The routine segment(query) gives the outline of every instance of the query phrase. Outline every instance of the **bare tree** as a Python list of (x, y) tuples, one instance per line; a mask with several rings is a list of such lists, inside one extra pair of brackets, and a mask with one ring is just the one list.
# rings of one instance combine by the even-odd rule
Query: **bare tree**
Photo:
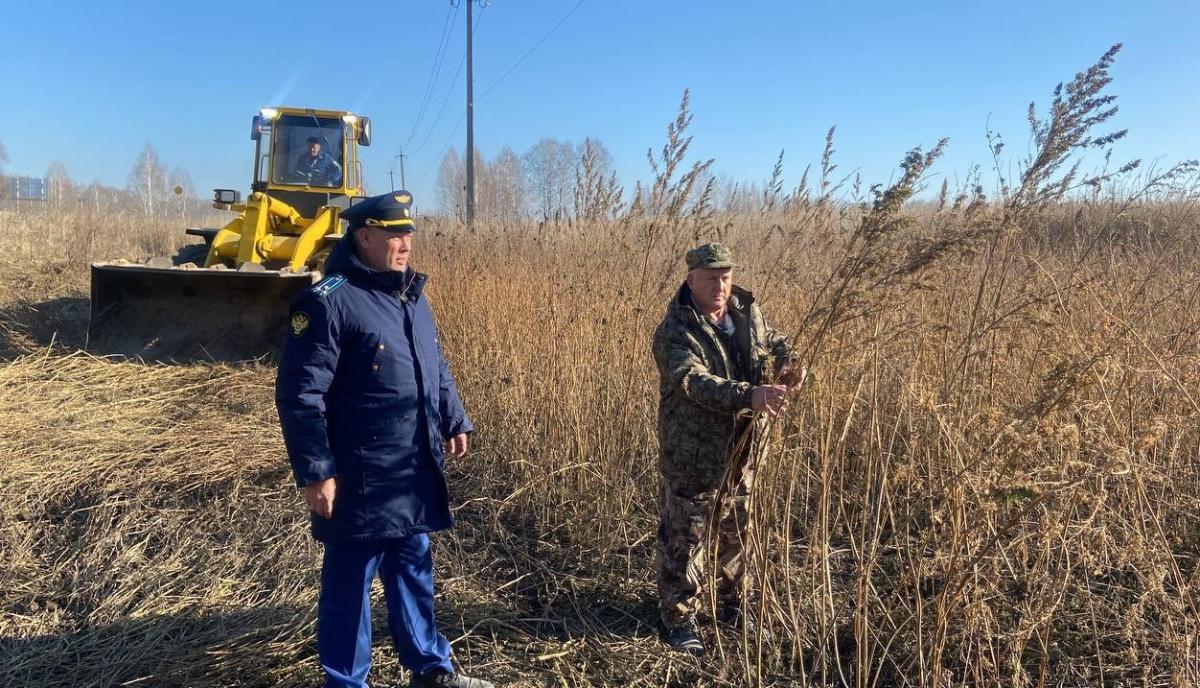
[(574, 173), (576, 158), (575, 148), (569, 143), (550, 138), (543, 138), (528, 151), (523, 156), (525, 170), (535, 214), (545, 221), (562, 219), (570, 213), (573, 199)]
[(115, 203), (115, 199), (122, 195), (128, 198), (128, 192), (119, 192), (103, 185), (99, 181), (94, 179), (90, 184), (81, 188), (80, 193), (81, 203), (85, 204), (95, 212), (99, 212), (110, 207)]
[(440, 163), (435, 189), (438, 201), (443, 213), (456, 216), (461, 219), (465, 217), (465, 167), (455, 148), (449, 148)]
[(490, 184), (490, 193), (491, 217), (501, 222), (513, 222), (525, 216), (528, 209), (527, 183), (520, 159), (510, 146), (504, 146), (488, 167), (488, 176)]
[(9, 158), (5, 147), (2, 141), (0, 141), (0, 198), (7, 192), (3, 187), (4, 187), (6, 180), (5, 171)]
[(50, 163), (45, 173), (48, 186), (48, 201), (57, 206), (61, 206), (75, 198), (75, 185), (71, 178), (68, 170), (63, 162), (56, 160)]
[(169, 195), (166, 170), (155, 149), (151, 144), (147, 143), (139, 154), (137, 161), (129, 175), (128, 188), (137, 200), (144, 214), (152, 217), (166, 209)]
[(474, 150), (475, 198), (475, 211), (477, 219), (494, 219), (497, 193), (497, 183), (492, 166), (486, 161), (477, 146)]

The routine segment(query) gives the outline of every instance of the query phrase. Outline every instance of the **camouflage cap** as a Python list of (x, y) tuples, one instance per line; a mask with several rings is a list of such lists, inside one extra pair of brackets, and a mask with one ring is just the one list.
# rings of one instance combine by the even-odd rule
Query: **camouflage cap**
[(701, 268), (708, 269), (717, 269), (742, 267), (732, 261), (731, 253), (727, 246), (717, 243), (709, 243), (692, 249), (687, 252), (685, 259), (689, 270)]

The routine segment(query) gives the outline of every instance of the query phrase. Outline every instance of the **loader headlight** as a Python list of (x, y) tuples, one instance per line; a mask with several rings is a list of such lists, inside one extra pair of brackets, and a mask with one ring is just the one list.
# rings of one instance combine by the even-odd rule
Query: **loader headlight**
[(276, 108), (262, 108), (260, 111), (261, 116), (265, 119), (269, 120), (273, 120), (279, 116), (279, 112)]
[(240, 192), (232, 189), (214, 189), (214, 203), (229, 205), (240, 203)]

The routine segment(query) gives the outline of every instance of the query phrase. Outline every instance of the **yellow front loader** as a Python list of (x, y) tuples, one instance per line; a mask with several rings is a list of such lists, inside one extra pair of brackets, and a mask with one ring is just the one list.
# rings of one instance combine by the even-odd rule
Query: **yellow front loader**
[(238, 213), (222, 228), (188, 228), (185, 233), (204, 238), (204, 242), (184, 247), (174, 258), (158, 258), (141, 265), (121, 261), (94, 263), (91, 269), (91, 309), (88, 349), (150, 360), (244, 360), (270, 354), (281, 343), (290, 298), (320, 279), (325, 258), (342, 233), (339, 212), (365, 194), (358, 149), (371, 143), (370, 119), (346, 112), (282, 107), (264, 108), (252, 120), (251, 137), (255, 142), (254, 175), (250, 193), (244, 203), (235, 189), (214, 190), (214, 207)]

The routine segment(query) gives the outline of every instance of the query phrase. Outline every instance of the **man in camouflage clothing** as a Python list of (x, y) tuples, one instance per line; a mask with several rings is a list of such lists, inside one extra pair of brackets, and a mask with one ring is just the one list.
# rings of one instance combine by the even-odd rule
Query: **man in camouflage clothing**
[[(720, 620), (737, 623), (747, 621), (742, 609), (740, 590), (743, 576), (742, 543), (747, 535), (749, 490), (754, 468), (751, 461), (753, 432), (785, 407), (789, 386), (767, 383), (784, 373), (791, 352), (785, 337), (768, 326), (751, 293), (732, 284), (733, 264), (729, 250), (720, 244), (705, 244), (686, 253), (687, 276), (654, 335), (653, 352), (660, 375), (659, 435), (662, 496), (657, 569), (660, 609), (664, 642), (678, 650), (701, 656), (706, 651), (696, 632), (695, 617), (700, 607), (705, 563), (712, 540), (716, 540), (715, 578)], [(716, 532), (706, 539), (711, 520)]]

